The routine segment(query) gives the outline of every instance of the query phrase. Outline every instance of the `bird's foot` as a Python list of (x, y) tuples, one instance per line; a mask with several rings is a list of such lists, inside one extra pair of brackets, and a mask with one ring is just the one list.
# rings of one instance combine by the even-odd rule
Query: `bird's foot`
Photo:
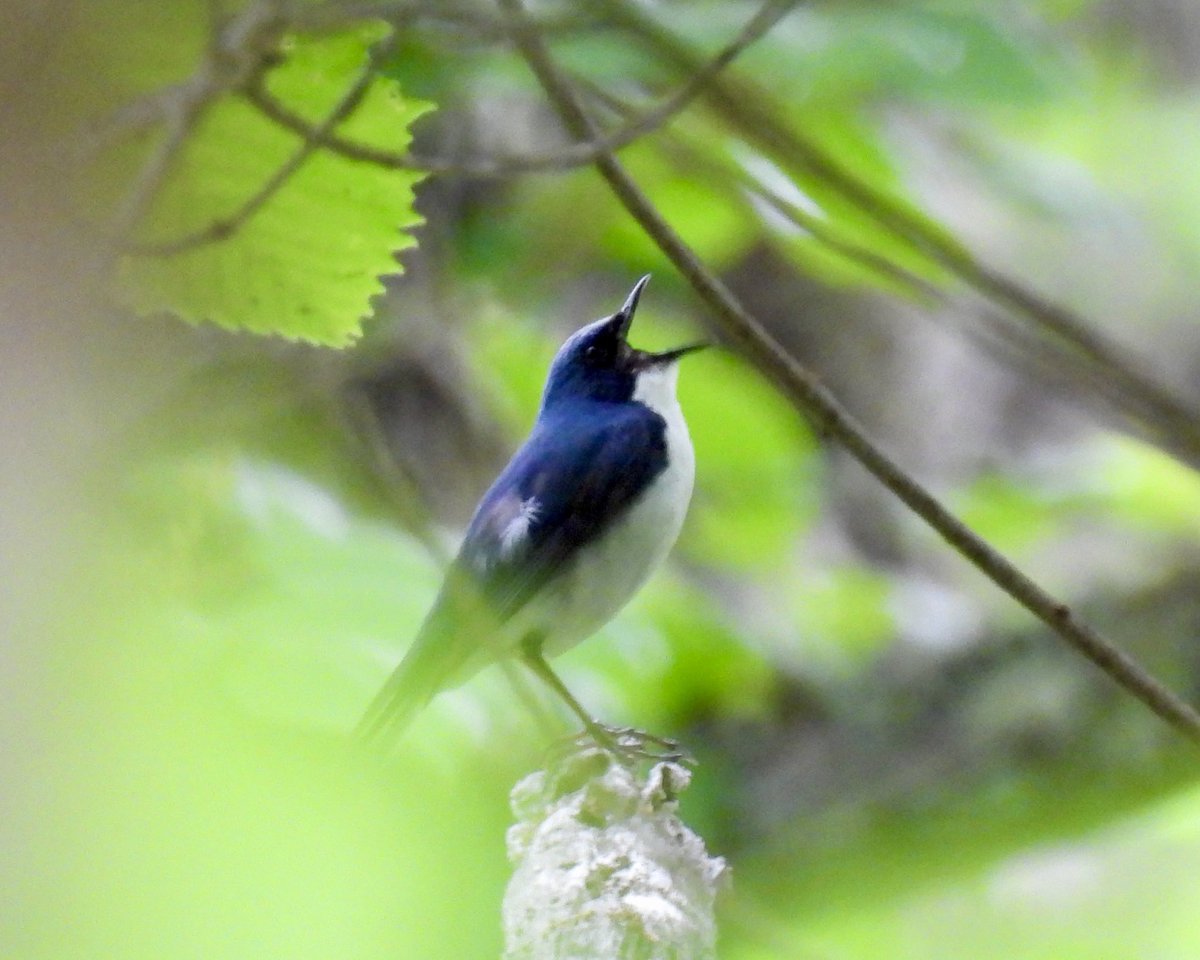
[(570, 740), (578, 748), (585, 748), (590, 745), (598, 746), (625, 766), (633, 766), (644, 761), (681, 763), (692, 767), (697, 762), (678, 741), (631, 727), (616, 727), (594, 721)]

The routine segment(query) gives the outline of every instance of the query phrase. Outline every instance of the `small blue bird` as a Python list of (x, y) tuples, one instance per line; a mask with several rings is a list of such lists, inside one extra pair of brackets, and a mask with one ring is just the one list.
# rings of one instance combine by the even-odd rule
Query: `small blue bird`
[(664, 558), (680, 532), (693, 487), (695, 454), (675, 391), (679, 358), (706, 345), (694, 344), (658, 354), (633, 349), (626, 340), (639, 299), (650, 277), (639, 279), (620, 310), (579, 330), (563, 344), (552, 363), (533, 431), (480, 501), (440, 592), (414, 643), (360, 721), (359, 734), (370, 739), (394, 737), (437, 692), (462, 682), (486, 664), (505, 657), (518, 657), (562, 698), (597, 742), (614, 746), (614, 732), (590, 717), (545, 661), (597, 632), (632, 598)]

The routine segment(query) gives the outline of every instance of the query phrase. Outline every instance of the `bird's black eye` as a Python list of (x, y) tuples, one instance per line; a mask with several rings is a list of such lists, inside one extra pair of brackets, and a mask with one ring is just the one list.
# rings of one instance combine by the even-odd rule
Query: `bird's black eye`
[(593, 364), (599, 364), (603, 362), (608, 358), (610, 351), (604, 346), (600, 344), (592, 344), (587, 347), (584, 352), (584, 361)]

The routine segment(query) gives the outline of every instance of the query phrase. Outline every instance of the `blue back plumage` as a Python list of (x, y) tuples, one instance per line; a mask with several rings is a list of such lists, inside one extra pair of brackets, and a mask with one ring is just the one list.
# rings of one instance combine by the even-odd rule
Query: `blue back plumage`
[(542, 411), (530, 437), (483, 498), (468, 529), (458, 560), (479, 585), (490, 607), (502, 621), (509, 618), (554, 575), (562, 571), (575, 553), (615, 523), (667, 466), (665, 424), (661, 417), (640, 404), (558, 398)]

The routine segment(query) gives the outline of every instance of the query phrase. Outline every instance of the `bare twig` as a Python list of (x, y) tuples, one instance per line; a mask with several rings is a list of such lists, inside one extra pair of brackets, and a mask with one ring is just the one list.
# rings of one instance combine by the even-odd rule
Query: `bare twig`
[(504, 178), (530, 173), (568, 170), (592, 163), (599, 152), (619, 150), (663, 127), (684, 110), (704, 91), (705, 87), (741, 53), (763, 35), (796, 4), (799, 0), (768, 0), (734, 38), (709, 60), (700, 65), (679, 89), (645, 114), (631, 119), (622, 127), (601, 137), (597, 143), (579, 143), (544, 153), (521, 156), (478, 159), (435, 158), (380, 149), (342, 137), (333, 129), (313, 127), (271, 95), (259, 79), (246, 87), (243, 95), (269, 119), (304, 138), (306, 143), (318, 144), (345, 157), (389, 168), (474, 178)]
[(129, 247), (128, 238), (143, 219), (158, 195), (181, 153), (190, 133), (211, 102), (206, 91), (195, 88), (179, 88), (177, 96), (165, 99), (162, 105), (165, 115), (162, 119), (165, 127), (161, 138), (143, 164), (125, 197), (111, 219), (109, 233), (115, 240), (115, 248)]
[(82, 162), (126, 140), (137, 136), (159, 125), (170, 116), (173, 105), (181, 95), (179, 85), (173, 85), (156, 91), (119, 106), (107, 116), (86, 124), (72, 137), (70, 147)]
[[(790, 356), (705, 266), (668, 223), (611, 153), (598, 156), (595, 167), (624, 206), (712, 309), (729, 339), (825, 434), (837, 440), (879, 480), (976, 567), (1117, 683), (1189, 739), (1200, 743), (1200, 715), (1130, 657), (1078, 618), (1068, 606), (1052, 596), (955, 516), (877, 446), (856, 421), (817, 378)], [(513, 40), (572, 135), (581, 140), (595, 140), (593, 124), (537, 33), (526, 20), (521, 0), (496, 0), (510, 18)]]
[[(1129, 416), (1127, 394), (1096, 365), (1087, 363), (1060, 343), (1052, 344), (1057, 350), (1047, 354), (1047, 344), (1037, 331), (969, 288), (957, 296), (871, 249), (845, 239), (831, 223), (810, 212), (737, 164), (721, 164), (675, 135), (675, 141), (666, 148), (683, 148), (683, 166), (690, 171), (706, 169), (714, 176), (739, 182), (744, 190), (836, 254), (929, 303), (953, 308), (943, 313), (949, 317), (980, 315), (993, 330), (990, 334), (962, 321), (958, 325), (966, 336), (1009, 364), (1020, 364), (1044, 381), (1062, 388), (1074, 383), (1076, 390), (1065, 395), (1082, 403), (1082, 396), (1094, 398), (1115, 414)], [(617, 106), (610, 96), (604, 96), (607, 105)]]
[[(1048, 300), (980, 260), (943, 231), (854, 174), (817, 144), (780, 119), (757, 88), (726, 78), (717, 78), (704, 91), (709, 102), (725, 120), (785, 169), (820, 179), (887, 229), (948, 270), (990, 300), (1028, 319), (1116, 382), (1131, 401), (1123, 406), (1163, 442), (1164, 447), (1194, 465), (1200, 464), (1200, 412), (1142, 370), (1142, 365), (1075, 313)], [(695, 69), (699, 58), (689, 47), (629, 0), (600, 0), (605, 8), (658, 56), (685, 72)]]
[[(323, 131), (314, 127), (275, 98), (260, 83), (243, 90), (244, 97), (270, 120), (311, 142), (349, 159), (369, 163), (386, 168), (481, 179), (506, 178), (528, 173), (569, 170), (592, 162), (596, 151), (590, 146), (573, 145), (562, 149), (521, 156), (471, 159), (428, 157), (417, 154), (395, 152), (346, 138), (333, 131)], [(612, 149), (619, 149), (652, 131), (670, 117), (656, 111), (608, 136), (604, 142)]]
[[(477, 38), (497, 42), (507, 42), (507, 31), (503, 20), (487, 8), (466, 0), (325, 0), (325, 2), (297, 6), (292, 10), (293, 22), (297, 29), (312, 31), (333, 29), (370, 19), (380, 19), (395, 22), (402, 20), (419, 20), (460, 29), (467, 28)], [(576, 8), (532, 14), (544, 36), (574, 30), (598, 23), (600, 16), (585, 3)]]

